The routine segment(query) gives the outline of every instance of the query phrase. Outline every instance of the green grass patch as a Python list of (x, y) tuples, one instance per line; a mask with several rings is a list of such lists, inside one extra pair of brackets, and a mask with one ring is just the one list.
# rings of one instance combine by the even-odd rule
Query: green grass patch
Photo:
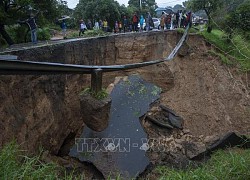
[(206, 163), (202, 166), (195, 169), (190, 168), (186, 170), (177, 170), (164, 166), (160, 166), (156, 168), (156, 172), (160, 174), (160, 178), (158, 179), (165, 180), (195, 180), (193, 179), (202, 180), (211, 180), (218, 179), (222, 180), (235, 179), (243, 179), (241, 180), (249, 179), (250, 175), (250, 170), (249, 172), (250, 164), (250, 149), (244, 150), (236, 148), (234, 149), (224, 151), (220, 150), (213, 154), (211, 159)]
[[(24, 151), (21, 151), (18, 146), (15, 142), (11, 142), (3, 147), (0, 152), (0, 179), (66, 179), (70, 180), (71, 179), (75, 179), (75, 176), (73, 176), (73, 173), (71, 174), (66, 173), (66, 172), (63, 168), (56, 165), (57, 164), (49, 163), (45, 163), (40, 160), (40, 155), (31, 157), (24, 155)], [(78, 176), (79, 179), (84, 179), (80, 176)]]
[(225, 64), (229, 65), (233, 65), (234, 63), (227, 57), (223, 54), (217, 52), (213, 50), (209, 50), (208, 52), (212, 55), (215, 56), (219, 56), (221, 61)]
[(101, 91), (97, 92), (97, 93), (91, 90), (91, 88), (87, 87), (89, 88), (85, 88), (82, 92), (81, 90), (80, 95), (89, 94), (93, 97), (99, 100), (100, 100), (104, 99), (108, 97), (108, 93), (107, 93), (106, 89), (103, 88)]
[[(104, 31), (100, 29), (96, 30), (95, 29), (93, 30), (86, 30), (83, 35), (80, 36), (83, 37), (91, 37), (106, 36), (110, 34), (111, 33), (104, 32)], [(79, 37), (79, 31), (75, 32), (72, 32), (68, 33), (67, 37), (70, 38), (75, 38)]]
[(226, 56), (228, 56), (228, 55), (234, 58), (240, 65), (242, 70), (245, 71), (250, 71), (250, 41), (242, 38), (242, 36), (238, 35), (232, 36), (234, 37), (230, 40), (225, 33), (219, 30), (215, 29), (210, 33), (205, 32), (207, 31), (203, 31), (202, 34), (209, 42), (217, 47), (222, 51), (223, 51)]

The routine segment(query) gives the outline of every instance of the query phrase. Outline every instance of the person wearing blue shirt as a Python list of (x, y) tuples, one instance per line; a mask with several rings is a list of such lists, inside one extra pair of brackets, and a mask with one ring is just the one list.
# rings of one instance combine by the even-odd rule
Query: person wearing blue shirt
[(67, 27), (65, 20), (63, 20), (61, 26), (62, 30), (63, 38), (66, 39), (66, 35)]

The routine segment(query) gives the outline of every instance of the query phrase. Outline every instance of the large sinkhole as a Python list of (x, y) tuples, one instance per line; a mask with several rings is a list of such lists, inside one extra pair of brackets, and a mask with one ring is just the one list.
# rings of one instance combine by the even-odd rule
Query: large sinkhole
[(149, 110), (150, 104), (157, 100), (161, 91), (159, 87), (145, 81), (139, 75), (130, 75), (126, 80), (121, 79), (114, 87), (110, 95), (112, 99), (110, 113), (109, 125), (106, 129), (100, 132), (96, 132), (86, 127), (80, 137), (76, 139), (76, 144), (70, 151), (70, 156), (76, 157), (81, 161), (91, 161), (103, 174), (105, 178), (110, 177), (114, 178), (118, 175), (125, 178), (134, 178), (145, 169), (149, 163), (149, 159), (146, 155), (146, 147), (143, 147), (144, 143), (147, 143), (147, 136), (142, 127), (139, 118)]
[[(2, 106), (0, 108), (1, 119), (0, 124), (0, 147), (14, 138), (26, 150), (31, 153), (37, 152), (41, 146), (52, 155), (62, 159), (64, 166), (66, 160), (74, 161), (81, 170), (90, 168), (97, 179), (120, 176), (125, 178), (144, 177), (144, 173), (159, 164), (179, 168), (185, 167), (196, 159), (206, 156), (207, 149), (211, 151), (219, 147), (225, 147), (218, 142), (232, 145), (238, 139), (231, 133), (224, 135), (229, 132), (236, 132), (242, 134), (249, 134), (250, 125), (249, 121), (250, 113), (249, 73), (243, 73), (222, 64), (219, 58), (209, 52), (217, 50), (207, 44), (201, 36), (190, 35), (188, 39), (189, 53), (184, 57), (176, 57), (173, 61), (137, 69), (107, 73), (103, 73), (103, 87), (105, 88), (111, 84), (110, 96), (112, 100), (110, 108), (110, 115), (107, 128), (99, 132), (91, 130), (85, 122), (87, 118), (80, 94), (82, 90), (90, 86), (90, 75), (76, 75), (72, 74), (64, 75), (0, 75), (0, 97)], [(1, 52), (1, 54), (17, 55), (20, 60), (24, 60), (86, 65), (114, 65), (135, 63), (158, 59), (165, 57), (171, 52), (181, 37), (176, 31), (124, 34), (98, 38), (70, 40), (56, 43), (33, 47), (14, 47)], [(104, 117), (106, 110), (101, 108), (92, 114), (101, 114), (94, 122)], [(91, 124), (97, 128), (99, 124)], [(115, 80), (119, 76), (123, 77), (115, 81)]]

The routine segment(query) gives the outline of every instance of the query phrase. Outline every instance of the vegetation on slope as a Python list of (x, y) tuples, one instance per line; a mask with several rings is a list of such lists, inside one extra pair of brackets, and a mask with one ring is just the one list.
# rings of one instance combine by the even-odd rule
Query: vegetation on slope
[(182, 179), (189, 180), (195, 180), (193, 179), (202, 180), (210, 180), (218, 179), (222, 180), (233, 179), (249, 179), (250, 175), (250, 170), (249, 172), (250, 164), (250, 149), (245, 150), (239, 149), (229, 149), (231, 150), (224, 151), (220, 150), (213, 154), (211, 159), (207, 163), (202, 166), (195, 169), (179, 170), (169, 168), (165, 166), (160, 166), (153, 170), (160, 174), (160, 179), (163, 180), (184, 180)]
[[(3, 147), (0, 152), (0, 179), (68, 179), (66, 180), (74, 179), (74, 176), (71, 174), (66, 174), (66, 172), (63, 168), (59, 167), (55, 164), (51, 163), (45, 163), (40, 160), (40, 156), (29, 157), (24, 155), (24, 151), (21, 151), (16, 143), (12, 142)], [(78, 178), (82, 179), (82, 176)]]
[[(215, 31), (214, 29), (211, 33), (203, 32), (202, 31), (203, 36), (212, 44), (222, 51), (224, 55), (225, 55), (231, 59), (236, 60), (237, 63), (238, 61), (240, 65), (242, 70), (245, 71), (249, 71), (250, 69), (250, 40), (245, 40), (247, 39), (242, 38), (242, 36), (238, 35), (235, 36), (230, 39), (228, 39), (227, 35), (222, 31), (217, 29)], [(229, 65), (230, 64), (233, 62), (229, 60), (225, 61), (228, 62), (230, 61)]]

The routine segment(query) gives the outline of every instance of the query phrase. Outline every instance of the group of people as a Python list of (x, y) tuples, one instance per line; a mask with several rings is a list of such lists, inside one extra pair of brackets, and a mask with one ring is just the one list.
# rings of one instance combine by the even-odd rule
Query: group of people
[(105, 31), (106, 32), (108, 32), (108, 23), (106, 19), (104, 20), (96, 21), (94, 22), (94, 26), (93, 26), (91, 21), (89, 20), (88, 19), (88, 23), (84, 23), (86, 22), (84, 20), (80, 20), (79, 27), (79, 36), (81, 36), (86, 30), (97, 29), (101, 29)]
[[(147, 13), (145, 20), (142, 14), (139, 18), (135, 12), (131, 19), (127, 18), (127, 16), (123, 16), (123, 19), (120, 21), (115, 21), (114, 28), (113, 32), (116, 33), (126, 32), (130, 32), (143, 31), (145, 25), (145, 29), (148, 30), (153, 26), (153, 21), (151, 16), (150, 13)], [(95, 21), (94, 24), (93, 29), (100, 29), (106, 32), (112, 32), (112, 28), (111, 30), (108, 22), (105, 18), (104, 20)], [(83, 20), (80, 20), (79, 27), (79, 36), (81, 36), (86, 30), (90, 29), (87, 25)]]
[(161, 30), (167, 29), (184, 28), (190, 23), (192, 23), (192, 16), (191, 12), (185, 13), (180, 10), (175, 13), (170, 13), (168, 14), (164, 12), (163, 11), (160, 20), (160, 24)]
[[(154, 27), (154, 24), (151, 16), (149, 12), (148, 12), (146, 16), (141, 15), (139, 19), (138, 15), (135, 12), (131, 19), (127, 18), (127, 16), (123, 17), (122, 21), (115, 21), (114, 27), (114, 31), (115, 33), (128, 32), (134, 32), (146, 30), (149, 31), (150, 27)], [(181, 11), (179, 11), (175, 13), (169, 13), (169, 14), (162, 12), (162, 14), (160, 20), (160, 26), (162, 30), (166, 29), (186, 27), (188, 24), (192, 22), (192, 16), (191, 12), (185, 13), (180, 10)], [(91, 29), (101, 29), (106, 32), (110, 31), (108, 23), (106, 19), (97, 21), (96, 20), (93, 26), (92, 23), (89, 19), (87, 23), (83, 20), (79, 20), (79, 36), (81, 36), (86, 30)], [(37, 42), (37, 25), (35, 21), (35, 18), (39, 11), (38, 10), (35, 14), (31, 13), (29, 18), (23, 21), (19, 21), (19, 23), (27, 23), (30, 29), (31, 35), (31, 40), (35, 45)], [(61, 26), (62, 30), (63, 38), (66, 39), (66, 37), (67, 25), (65, 20), (62, 20)]]
[(150, 26), (153, 27), (153, 21), (151, 16), (149, 12), (148, 12), (145, 18), (144, 17), (142, 14), (139, 18), (137, 14), (138, 13), (134, 13), (134, 14), (131, 19), (127, 18), (127, 16), (124, 16), (122, 21), (116, 21), (115, 24), (114, 32), (116, 33), (119, 32), (121, 33), (123, 30), (124, 34), (126, 32), (134, 32), (143, 31), (144, 29), (148, 31), (149, 29), (150, 31)]

